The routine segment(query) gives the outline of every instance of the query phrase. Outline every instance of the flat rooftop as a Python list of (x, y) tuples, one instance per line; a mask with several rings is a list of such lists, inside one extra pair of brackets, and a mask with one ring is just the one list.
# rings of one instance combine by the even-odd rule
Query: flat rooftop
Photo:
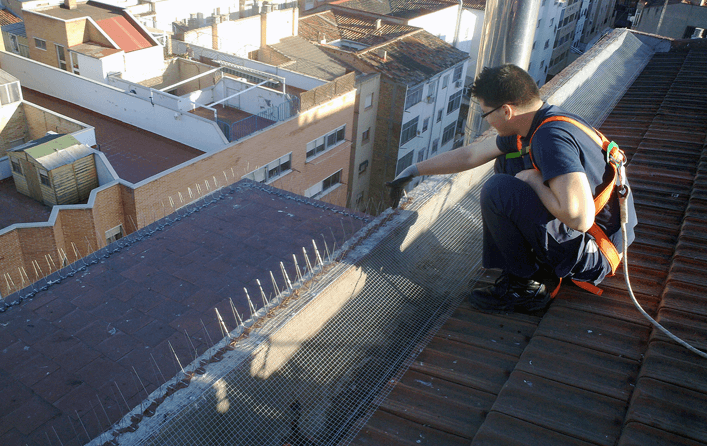
[[(46, 434), (57, 444), (74, 445), (87, 443), (143, 401), (146, 395), (172, 378), (184, 366), (223, 338), (215, 312), (217, 308), (230, 330), (238, 324), (230, 302), (245, 320), (251, 316), (244, 288), (248, 289), (255, 308), (264, 306), (256, 280), (260, 280), (266, 294), (272, 297), (271, 270), (280, 288), (286, 286), (280, 268), (281, 261), (293, 282), (298, 278), (292, 254), (297, 254), (300, 270), (308, 265), (302, 256), (302, 247), (307, 247), (311, 262), (315, 262), (312, 240), (316, 240), (322, 255), (341, 245), (368, 221), (366, 216), (256, 183), (243, 180), (187, 207), (178, 221), (173, 215), (140, 230), (54, 274), (47, 288), (0, 312), (0, 445), (46, 444)], [(27, 295), (29, 288), (18, 294)], [(11, 295), (6, 302), (16, 301)]]
[(51, 214), (52, 207), (43, 204), (29, 197), (18, 192), (12, 178), (8, 178), (0, 181), (0, 209), (3, 209), (0, 213), (0, 230), (14, 224), (20, 223), (41, 222), (46, 222)]
[(197, 157), (205, 153), (199, 150), (158, 135), (50, 96), (22, 87), (23, 96), (25, 100), (65, 116), (78, 120), (94, 127), (99, 150), (104, 153), (120, 178), (132, 183), (136, 183)]
[(96, 20), (108, 19), (117, 16), (122, 16), (122, 14), (116, 7), (115, 9), (105, 6), (97, 5), (90, 2), (86, 3), (77, 3), (76, 8), (70, 10), (62, 5), (43, 9), (36, 9), (37, 12), (64, 20), (67, 20), (84, 17), (90, 17)]

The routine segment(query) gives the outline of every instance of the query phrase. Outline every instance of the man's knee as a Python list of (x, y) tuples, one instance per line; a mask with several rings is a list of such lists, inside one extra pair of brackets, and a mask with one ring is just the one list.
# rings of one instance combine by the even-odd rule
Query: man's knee
[(524, 183), (513, 176), (506, 174), (496, 174), (489, 178), (484, 185), (480, 193), (480, 203), (483, 209), (501, 209), (511, 196), (512, 197), (517, 191), (518, 187), (522, 187)]

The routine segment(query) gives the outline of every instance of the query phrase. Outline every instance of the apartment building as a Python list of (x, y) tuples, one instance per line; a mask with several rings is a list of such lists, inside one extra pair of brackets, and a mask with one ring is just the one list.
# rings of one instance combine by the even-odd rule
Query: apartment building
[[(320, 47), (336, 57), (364, 71), (374, 70), (380, 73), (380, 92), (377, 98), (370, 94), (364, 97), (364, 105), (377, 102), (376, 122), (369, 160), (361, 159), (353, 171), (364, 172), (369, 170), (369, 196), (381, 200), (386, 194), (384, 184), (409, 165), (453, 148), (459, 128), (457, 123), (468, 62), (468, 55), (425, 31), (390, 21), (342, 10), (334, 9), (305, 17), (300, 22), (301, 35), (318, 40)], [(369, 129), (360, 128), (362, 134)], [(410, 188), (419, 183), (417, 179)]]
[(583, 17), (584, 21), (581, 37), (577, 46), (581, 51), (585, 51), (590, 47), (604, 34), (614, 27), (615, 11), (616, 0), (591, 0), (587, 8), (586, 16)]
[(557, 74), (570, 63), (569, 55), (574, 41), (576, 29), (582, 18), (582, 0), (542, 0), (539, 12), (528, 71), (539, 86), (543, 85), (547, 80)]
[(32, 59), (51, 66), (100, 81), (105, 81), (107, 74), (112, 72), (127, 73), (131, 76), (148, 76), (150, 72), (161, 69), (164, 62), (162, 47), (152, 36), (130, 13), (123, 9), (91, 1), (78, 3), (74, 0), (66, 0), (61, 6), (39, 7), (24, 11), (25, 30), (29, 44), (29, 54)]
[[(32, 269), (32, 262), (52, 257), (55, 262), (66, 252), (70, 257), (86, 255), (89, 244), (95, 249), (115, 240), (116, 232), (125, 236), (213, 190), (246, 178), (337, 205), (346, 205), (355, 100), (354, 74), (342, 72), (328, 81), (256, 61), (241, 61), (235, 57), (208, 49), (209, 55), (224, 65), (215, 67), (184, 59), (175, 59), (155, 77), (142, 80), (112, 75), (105, 84), (10, 53), (0, 53), (0, 65), (32, 90), (83, 106), (121, 121), (149, 124), (156, 133), (174, 137), (202, 150), (202, 155), (135, 183), (117, 178), (94, 189), (85, 205), (55, 207), (51, 218), (45, 223), (17, 224), (0, 232), (0, 271), (15, 277), (6, 281), (21, 283), (17, 268)], [(0, 294), (5, 295), (13, 289), (6, 284), (0, 287)], [(249, 67), (237, 64), (247, 62)]]
[(467, 73), (470, 79), (465, 79), (464, 83), (468, 84), (473, 81), (484, 18), (485, 0), (468, 0), (464, 1), (444, 0), (417, 0), (411, 1), (381, 0), (337, 0), (333, 1), (319, 1), (313, 2), (312, 8), (306, 8), (310, 11), (319, 11), (330, 9), (363, 15), (371, 19), (385, 19), (393, 23), (421, 28), (458, 49), (467, 53), (469, 58)]

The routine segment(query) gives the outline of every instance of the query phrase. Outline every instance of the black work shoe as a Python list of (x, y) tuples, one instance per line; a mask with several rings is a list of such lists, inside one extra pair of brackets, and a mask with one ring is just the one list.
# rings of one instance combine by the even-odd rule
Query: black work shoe
[(480, 311), (488, 313), (509, 313), (516, 312), (529, 314), (542, 311), (547, 308), (551, 300), (551, 293), (544, 284), (531, 279), (526, 279), (511, 277), (508, 273), (503, 273), (492, 286), (473, 290), (468, 298), (472, 307)]

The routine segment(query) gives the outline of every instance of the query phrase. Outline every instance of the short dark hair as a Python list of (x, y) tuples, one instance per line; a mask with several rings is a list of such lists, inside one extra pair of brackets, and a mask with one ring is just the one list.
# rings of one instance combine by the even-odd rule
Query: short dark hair
[(526, 105), (537, 99), (541, 99), (538, 87), (532, 77), (524, 69), (512, 64), (506, 64), (496, 67), (484, 67), (482, 71), (475, 80), (471, 88), (471, 93), (477, 100), (483, 100), (484, 104), (489, 107), (499, 107), (505, 104), (520, 106)]

